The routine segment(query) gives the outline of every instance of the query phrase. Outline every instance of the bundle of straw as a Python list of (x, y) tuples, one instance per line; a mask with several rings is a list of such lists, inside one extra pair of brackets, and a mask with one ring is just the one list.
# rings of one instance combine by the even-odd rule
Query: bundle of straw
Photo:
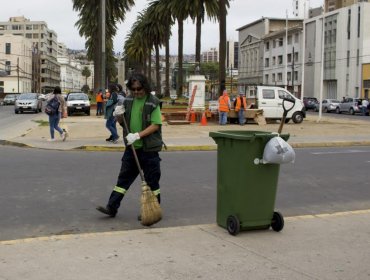
[(162, 211), (159, 203), (156, 196), (154, 194), (144, 180), (142, 182), (141, 207), (141, 224), (145, 226), (150, 226), (160, 221), (162, 217)]

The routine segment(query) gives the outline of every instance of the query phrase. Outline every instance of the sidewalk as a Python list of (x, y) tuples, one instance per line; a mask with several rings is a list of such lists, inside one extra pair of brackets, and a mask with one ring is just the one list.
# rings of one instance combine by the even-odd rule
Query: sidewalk
[[(104, 141), (109, 135), (108, 131), (105, 127), (105, 121), (102, 117), (90, 116), (74, 116), (63, 120), (63, 124), (67, 126), (70, 136), (66, 142), (62, 142), (57, 136), (58, 141), (52, 142), (46, 142), (50, 137), (46, 114), (40, 114), (34, 117), (34, 121), (44, 121), (46, 125), (40, 126), (35, 122), (31, 122), (30, 127), (27, 131), (23, 126), (16, 136), (13, 130), (10, 134), (3, 130), (0, 135), (0, 139), (4, 143), (16, 145), (24, 145), (37, 148), (67, 150), (75, 149), (96, 150), (123, 150), (123, 143), (114, 144)], [(283, 133), (290, 133), (289, 143), (294, 147), (321, 146), (366, 145), (370, 145), (370, 122), (365, 120), (339, 120), (326, 115), (317, 123), (317, 116), (309, 116), (300, 124), (289, 123), (284, 125), (283, 129)], [(209, 136), (209, 131), (230, 130), (252, 130), (276, 132), (280, 124), (276, 123), (259, 126), (253, 123), (240, 126), (236, 124), (221, 126), (214, 122), (208, 122), (207, 126), (202, 126), (198, 123), (194, 123), (189, 125), (168, 125), (165, 121), (162, 127), (163, 139), (169, 150), (203, 150), (216, 149), (216, 144)], [(121, 136), (123, 132), (118, 125)]]
[(72, 279), (85, 280), (97, 279), (101, 280), (122, 279), (149, 279), (153, 280), (174, 279), (178, 280), (209, 279), (221, 280), (230, 279), (251, 279), (256, 280), (277, 279), (299, 280), (310, 279), (347, 279), (366, 280), (370, 278), (369, 257), (370, 210), (328, 215), (307, 216), (286, 218), (284, 230), (279, 233), (269, 230), (242, 232), (237, 236), (231, 236), (223, 229), (215, 225), (199, 225), (169, 228), (155, 228), (129, 231), (57, 236), (13, 241), (0, 241), (0, 279), (15, 280), (25, 279), (30, 280), (63, 280)]
[[(65, 235), (18, 240), (0, 241), (0, 280), (5, 280), (94, 279), (190, 279), (278, 279), (353, 279), (360, 280), (370, 279), (369, 261), (370, 257), (370, 209), (367, 210), (299, 217), (285, 217), (285, 228), (279, 233), (269, 230), (242, 232), (236, 236), (229, 235), (226, 230), (214, 224), (167, 228), (160, 228), (160, 223), (150, 228), (118, 232), (93, 233), (89, 234)], [(66, 141), (46, 142), (49, 135), (49, 126), (40, 126), (35, 122), (30, 122), (28, 128), (22, 127), (19, 131), (1, 130), (0, 135), (3, 144), (24, 145), (35, 148), (68, 150), (73, 149), (100, 150), (122, 150), (122, 144), (112, 144), (104, 141), (108, 135), (103, 118), (80, 116), (67, 118), (65, 122), (71, 135)], [(361, 145), (370, 145), (369, 121), (341, 121), (325, 116), (318, 124), (317, 117), (310, 116), (301, 124), (287, 123), (283, 129), (283, 133), (290, 133), (289, 143), (296, 147), (313, 146)], [(169, 150), (206, 149), (216, 149), (215, 143), (208, 135), (210, 131), (227, 130), (250, 130), (277, 131), (279, 124), (269, 124), (261, 127), (256, 124), (220, 126), (211, 122), (202, 127), (198, 124), (184, 125), (169, 125), (163, 124), (163, 136)], [(39, 114), (33, 120), (47, 120), (46, 116)]]

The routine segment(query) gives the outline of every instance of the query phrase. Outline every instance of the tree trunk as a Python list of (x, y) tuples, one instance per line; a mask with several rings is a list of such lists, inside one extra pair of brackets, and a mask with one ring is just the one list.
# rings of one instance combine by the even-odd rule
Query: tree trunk
[(159, 48), (158, 44), (155, 45), (156, 55), (156, 93), (158, 97), (161, 97), (162, 94), (161, 89), (161, 84), (160, 67), (160, 59)]
[[(167, 35), (165, 50), (165, 54), (166, 74), (166, 81), (165, 96), (168, 97), (170, 96), (170, 91), (169, 74), (170, 69), (169, 58), (170, 54), (169, 39), (169, 35)], [(169, 30), (168, 33), (166, 34), (169, 34)]]
[(196, 24), (196, 49), (195, 58), (195, 62), (200, 63), (201, 59), (201, 35), (202, 25), (201, 14), (199, 14), (197, 15)]
[(226, 60), (226, 5), (225, 0), (219, 0), (219, 30), (220, 34), (219, 49), (219, 93), (220, 96), (225, 88), (225, 74), (226, 68), (225, 64)]
[(151, 86), (152, 88), (152, 78), (151, 71), (152, 67), (151, 52), (151, 48), (148, 52), (148, 70), (147, 68), (148, 74), (148, 79)]
[(181, 97), (183, 92), (183, 20), (179, 18), (178, 23), (178, 68), (178, 75), (177, 92), (179, 97)]

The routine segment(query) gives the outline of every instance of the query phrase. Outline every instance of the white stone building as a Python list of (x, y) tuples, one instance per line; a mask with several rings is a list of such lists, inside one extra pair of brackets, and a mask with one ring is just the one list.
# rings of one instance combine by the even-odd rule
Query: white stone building
[(32, 92), (32, 43), (28, 40), (21, 36), (17, 36), (8, 34), (6, 35), (0, 36), (0, 57), (0, 69), (5, 75), (0, 77), (0, 93), (15, 93)]

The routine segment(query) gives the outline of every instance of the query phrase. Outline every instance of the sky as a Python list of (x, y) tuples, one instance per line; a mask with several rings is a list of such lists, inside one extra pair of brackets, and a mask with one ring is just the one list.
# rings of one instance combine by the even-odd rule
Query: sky
[[(45, 21), (50, 29), (54, 30), (57, 34), (58, 38), (58, 42), (62, 42), (70, 49), (85, 49), (85, 39), (79, 36), (78, 29), (74, 26), (78, 19), (78, 13), (73, 10), (72, 0), (12, 0), (6, 2), (6, 8), (0, 8), (0, 21), (8, 21), (10, 17), (22, 16), (33, 21)], [(230, 40), (238, 41), (238, 34), (237, 29), (249, 23), (264, 17), (269, 17), (286, 18), (287, 12), (289, 18), (293, 18), (293, 0), (230, 0), (230, 7), (228, 11), (227, 22), (227, 39)], [(122, 52), (126, 35), (137, 18), (137, 13), (145, 9), (148, 2), (147, 0), (135, 0), (135, 6), (126, 14), (126, 18), (123, 23), (119, 23), (117, 36), (114, 39), (114, 48), (116, 52)], [(218, 23), (207, 20), (202, 28), (202, 52), (218, 46), (219, 33), (218, 28)], [(191, 20), (187, 20), (184, 29), (184, 54), (195, 54), (195, 25)], [(172, 37), (170, 41), (170, 55), (176, 55), (178, 46), (177, 41), (177, 24), (172, 29)], [(323, 0), (307, 0), (308, 6), (313, 7), (323, 6)], [(164, 53), (163, 49), (160, 53)]]

